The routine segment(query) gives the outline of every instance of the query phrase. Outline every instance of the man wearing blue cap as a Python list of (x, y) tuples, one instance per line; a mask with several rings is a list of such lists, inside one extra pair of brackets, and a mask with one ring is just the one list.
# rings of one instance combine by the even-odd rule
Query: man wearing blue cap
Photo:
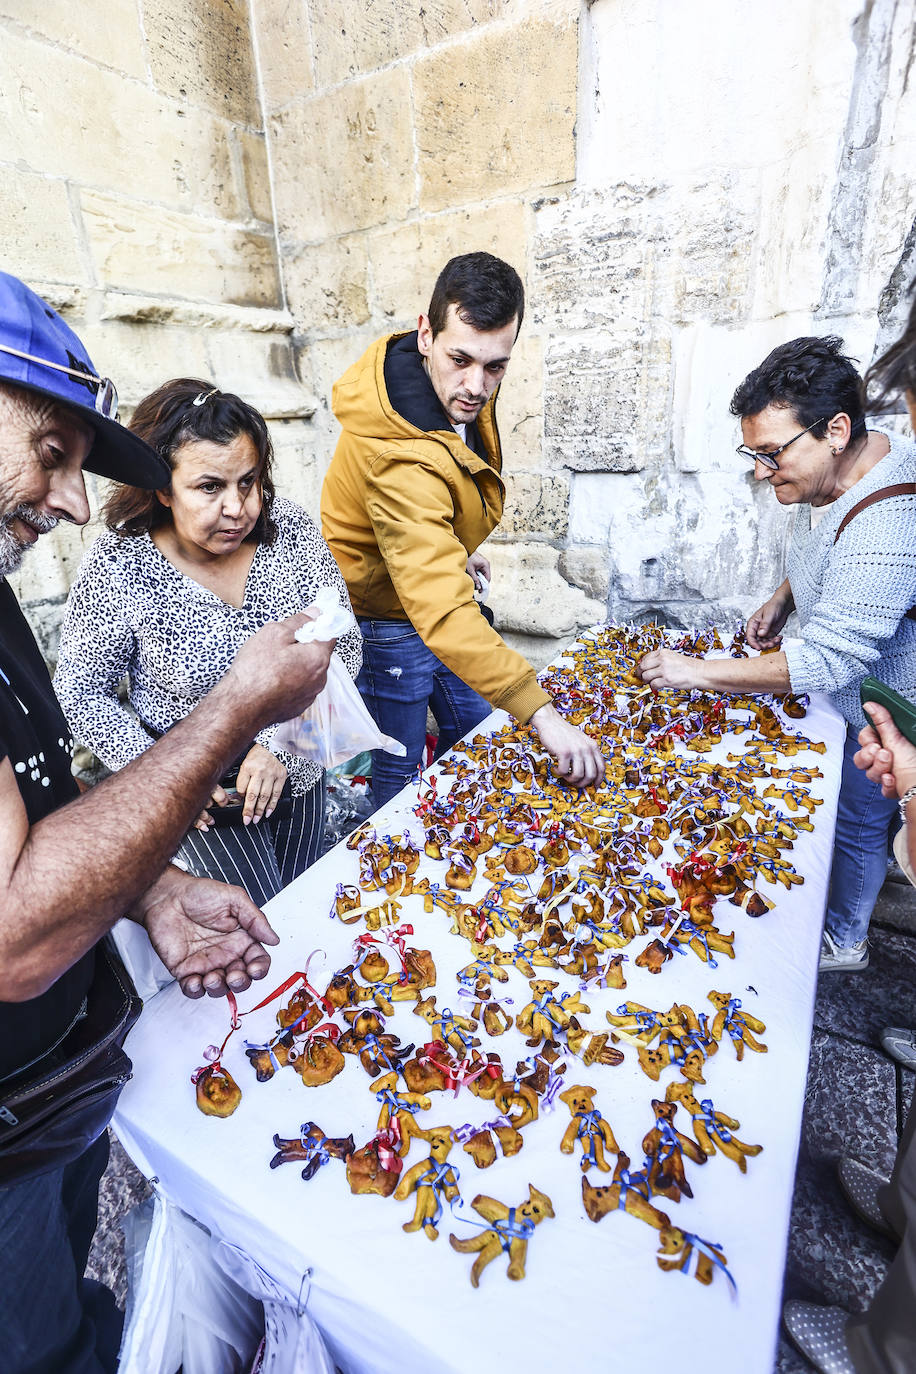
[(169, 485), (169, 468), (154, 451), (118, 423), (115, 388), (97, 374), (79, 340), (50, 307), (15, 277), (0, 274), (0, 1238), (0, 1367), (7, 1374), (94, 1374), (116, 1368), (121, 1320), (110, 1292), (82, 1278), (96, 1219), (98, 1182), (107, 1160), (106, 1126), (131, 1065), (120, 1045), (139, 1012), (139, 1000), (106, 935), (124, 914), (144, 924), (157, 951), (190, 997), (242, 990), (266, 973), (270, 958), (263, 946), (277, 941), (266, 919), (242, 890), (188, 876), (168, 861), (229, 763), (262, 726), (303, 711), (323, 687), (331, 645), (301, 645), (293, 638), (303, 616), (265, 627), (243, 646), (226, 676), (192, 714), (128, 767), (80, 798), (70, 772), (70, 739), (43, 661), (6, 579), (31, 545), (63, 519), (82, 525), (90, 518), (82, 470), (154, 490)]

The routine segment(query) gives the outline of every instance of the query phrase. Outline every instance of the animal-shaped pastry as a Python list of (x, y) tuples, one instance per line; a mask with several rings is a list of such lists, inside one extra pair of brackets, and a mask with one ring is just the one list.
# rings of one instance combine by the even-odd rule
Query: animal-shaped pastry
[(664, 964), (673, 957), (673, 953), (669, 945), (656, 938), (639, 953), (635, 960), (636, 967), (645, 968), (652, 974), (659, 974)]
[(577, 1139), (582, 1143), (583, 1153), (581, 1167), (584, 1172), (594, 1163), (602, 1172), (609, 1172), (611, 1166), (605, 1161), (604, 1148), (617, 1153), (619, 1148), (609, 1124), (595, 1107), (593, 1101), (595, 1089), (584, 1085), (572, 1085), (558, 1096), (569, 1108), (572, 1118), (563, 1136), (560, 1147), (563, 1153), (573, 1153)]
[(529, 985), (535, 997), (516, 1018), (516, 1027), (531, 1038), (526, 1041), (529, 1046), (536, 1046), (540, 1041), (554, 1038), (557, 1031), (564, 1031), (569, 1027), (571, 1015), (581, 1012), (588, 1013), (590, 1008), (583, 1003), (578, 992), (567, 994), (558, 1000), (551, 995), (559, 985), (556, 981), (541, 979), (530, 980)]
[(517, 1207), (512, 1208), (486, 1195), (478, 1195), (470, 1205), (490, 1224), (487, 1229), (463, 1240), (451, 1234), (449, 1238), (452, 1248), (461, 1253), (476, 1253), (477, 1257), (471, 1269), (471, 1286), (478, 1287), (483, 1269), (502, 1252), (509, 1256), (508, 1277), (513, 1280), (524, 1279), (528, 1241), (536, 1226), (544, 1219), (555, 1215), (550, 1198), (529, 1183), (529, 1199)]
[(277, 1152), (270, 1161), (269, 1168), (274, 1169), (287, 1162), (304, 1162), (301, 1177), (308, 1182), (322, 1165), (332, 1158), (344, 1159), (354, 1151), (355, 1147), (352, 1134), (345, 1138), (329, 1138), (313, 1121), (301, 1125), (299, 1138), (285, 1139), (275, 1133), (273, 1143)]
[(676, 1103), (653, 1100), (652, 1105), (656, 1118), (655, 1125), (645, 1136), (642, 1143), (643, 1152), (650, 1164), (648, 1178), (650, 1193), (664, 1196), (678, 1203), (682, 1194), (692, 1199), (693, 1194), (685, 1175), (683, 1159), (684, 1154), (697, 1165), (705, 1164), (707, 1157), (694, 1140), (682, 1134), (672, 1124), (676, 1109)]
[(394, 1128), (399, 1138), (397, 1152), (401, 1158), (408, 1153), (411, 1137), (423, 1138), (423, 1130), (417, 1125), (416, 1116), (420, 1110), (429, 1110), (431, 1104), (428, 1096), (420, 1093), (398, 1091), (398, 1072), (392, 1072), (379, 1079), (376, 1084), (376, 1100), (381, 1104), (377, 1130), (382, 1131), (390, 1127)]
[(721, 1271), (736, 1291), (736, 1285), (727, 1267), (727, 1263), (722, 1250), (696, 1235), (673, 1226), (660, 1231), (657, 1261), (659, 1267), (665, 1271), (678, 1270), (688, 1273), (692, 1258), (696, 1258), (695, 1278), (705, 1285), (711, 1284), (716, 1268)]
[(377, 1136), (362, 1147), (346, 1156), (346, 1169), (348, 1182), (352, 1193), (357, 1194), (371, 1193), (386, 1197), (392, 1196), (397, 1186), (402, 1166), (399, 1158), (393, 1151), (390, 1144)]
[(504, 1081), (497, 1085), (494, 1094), (494, 1100), (502, 1116), (509, 1119), (513, 1127), (518, 1129), (537, 1119), (539, 1112), (538, 1095), (530, 1085), (520, 1079), (518, 1082)]
[(202, 1113), (222, 1118), (230, 1116), (236, 1109), (242, 1097), (241, 1090), (226, 1069), (218, 1061), (204, 1067), (194, 1078), (197, 1106)]
[(256, 1071), (256, 1076), (259, 1083), (269, 1081), (279, 1069), (286, 1066), (290, 1061), (290, 1054), (293, 1044), (293, 1032), (288, 1032), (264, 1045), (254, 1045), (246, 1044), (245, 1054)]
[(445, 1126), (432, 1128), (418, 1133), (430, 1146), (429, 1157), (415, 1165), (403, 1175), (394, 1193), (396, 1200), (403, 1201), (413, 1193), (417, 1193), (414, 1218), (402, 1226), (407, 1233), (422, 1229), (429, 1239), (434, 1240), (438, 1237), (437, 1225), (443, 1210), (442, 1197), (450, 1202), (459, 1196), (457, 1173), (446, 1163), (453, 1142), (452, 1127)]
[(463, 1056), (472, 1048), (480, 1045), (480, 1039), (472, 1036), (472, 1032), (477, 1029), (477, 1022), (469, 1018), (452, 1013), (449, 1009), (436, 1010), (436, 997), (432, 995), (418, 1002), (413, 1009), (414, 1013), (426, 1020), (433, 1030), (435, 1037), (448, 1043), (459, 1055)]
[(698, 1144), (705, 1154), (711, 1155), (717, 1150), (733, 1160), (744, 1174), (747, 1168), (746, 1157), (758, 1155), (762, 1150), (762, 1145), (746, 1145), (733, 1134), (740, 1127), (740, 1122), (715, 1109), (711, 1100), (705, 1099), (701, 1102), (696, 1099), (689, 1082), (673, 1083), (668, 1084), (666, 1091), (666, 1102), (680, 1102), (691, 1115), (694, 1134)]
[(308, 1036), (291, 1061), (306, 1087), (323, 1086), (332, 1080), (345, 1066), (344, 1056), (329, 1036), (315, 1034)]
[(582, 1173), (582, 1196), (584, 1208), (589, 1219), (597, 1223), (610, 1213), (615, 1213), (621, 1209), (659, 1230), (671, 1228), (670, 1218), (648, 1200), (649, 1186), (645, 1173), (631, 1174), (629, 1157), (621, 1151), (618, 1156), (611, 1183), (599, 1186), (592, 1186), (586, 1173)]
[(756, 1052), (767, 1052), (767, 1046), (755, 1039), (753, 1032), (761, 1034), (767, 1029), (764, 1023), (746, 1011), (741, 1010), (741, 1000), (731, 998), (730, 994), (713, 991), (708, 994), (708, 1000), (718, 1009), (711, 1028), (711, 1036), (719, 1043), (722, 1039), (723, 1035), (727, 1033), (733, 1043), (737, 1059), (742, 1060), (745, 1046)]

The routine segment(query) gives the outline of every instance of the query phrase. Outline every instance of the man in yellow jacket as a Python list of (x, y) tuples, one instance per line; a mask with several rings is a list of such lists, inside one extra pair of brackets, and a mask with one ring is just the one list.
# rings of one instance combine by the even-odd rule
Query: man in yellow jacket
[(558, 715), (529, 662), (509, 647), (485, 619), (473, 597), (479, 576), (490, 577), (489, 561), (476, 550), (501, 520), (505, 491), (500, 443), (495, 414), (496, 399), (524, 314), (524, 290), (515, 269), (488, 253), (470, 253), (449, 260), (436, 282), (427, 315), (421, 315), (417, 332), (387, 336), (375, 342), (333, 387), (333, 410), (343, 428), (324, 483), (321, 507), (324, 534), (343, 573), (364, 638), (364, 661), (358, 684), (369, 710), (384, 732), (404, 742), (408, 752), (403, 760), (377, 750), (373, 765), (373, 797), (379, 806), (404, 786), (422, 760), (428, 706), (439, 724), (440, 754), (497, 706), (535, 728), (559, 775), (576, 785), (591, 785), (604, 773), (604, 759), (593, 741)]

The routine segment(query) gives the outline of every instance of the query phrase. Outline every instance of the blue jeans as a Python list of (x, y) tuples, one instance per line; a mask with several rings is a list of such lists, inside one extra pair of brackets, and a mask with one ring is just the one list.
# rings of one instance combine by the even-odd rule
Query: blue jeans
[(83, 1277), (97, 1218), (98, 1185), (108, 1160), (109, 1144), (106, 1132), (88, 1150), (71, 1164), (0, 1189), (0, 1366), (5, 1374), (113, 1374), (116, 1368), (123, 1319), (111, 1292), (100, 1283)]
[(837, 945), (848, 948), (866, 938), (875, 901), (887, 875), (889, 837), (896, 828), (894, 822), (898, 814), (897, 802), (882, 797), (880, 785), (870, 782), (864, 772), (856, 768), (852, 760), (858, 747), (856, 733), (849, 726), (845, 747), (825, 926)]
[(373, 752), (372, 796), (377, 807), (385, 803), (406, 785), (423, 761), (428, 707), (439, 727), (437, 758), (490, 713), (490, 705), (439, 661), (408, 622), (363, 619), (358, 622), (363, 636), (363, 665), (356, 683), (369, 712), (382, 731), (405, 744), (408, 754), (401, 758), (379, 749)]

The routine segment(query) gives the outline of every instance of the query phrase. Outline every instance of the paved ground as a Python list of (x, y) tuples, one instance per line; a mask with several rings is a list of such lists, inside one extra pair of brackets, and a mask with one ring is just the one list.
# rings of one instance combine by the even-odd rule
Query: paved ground
[[(899, 877), (885, 883), (872, 925), (871, 966), (862, 974), (822, 976), (819, 984), (808, 1078), (804, 1125), (795, 1189), (785, 1284), (786, 1296), (843, 1304), (850, 1311), (866, 1307), (892, 1256), (892, 1247), (851, 1213), (835, 1182), (835, 1164), (845, 1150), (889, 1174), (898, 1135), (914, 1089), (914, 1074), (899, 1068), (877, 1048), (879, 1031), (888, 1024), (916, 1025), (916, 892)], [(89, 1271), (111, 1285), (123, 1307), (126, 1288), (119, 1217), (147, 1193), (146, 1184), (115, 1141), (111, 1165), (103, 1183), (99, 1225)], [(811, 1367), (782, 1341), (775, 1374), (805, 1374)]]

